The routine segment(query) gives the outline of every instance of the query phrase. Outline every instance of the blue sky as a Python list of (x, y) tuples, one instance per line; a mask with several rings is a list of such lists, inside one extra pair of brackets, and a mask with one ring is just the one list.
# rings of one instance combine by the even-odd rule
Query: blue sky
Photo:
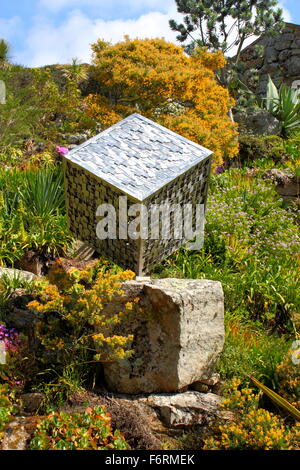
[[(8, 40), (12, 48), (13, 61), (27, 66), (38, 66), (56, 63), (69, 63), (74, 56), (84, 62), (89, 62), (91, 53), (90, 44), (99, 38), (115, 42), (122, 39), (125, 33), (132, 37), (164, 37), (168, 40), (175, 42), (176, 33), (171, 31), (168, 25), (169, 18), (181, 18), (176, 9), (175, 0), (0, 0), (0, 36)], [(285, 20), (300, 24), (300, 0), (281, 0), (280, 4), (284, 7)]]

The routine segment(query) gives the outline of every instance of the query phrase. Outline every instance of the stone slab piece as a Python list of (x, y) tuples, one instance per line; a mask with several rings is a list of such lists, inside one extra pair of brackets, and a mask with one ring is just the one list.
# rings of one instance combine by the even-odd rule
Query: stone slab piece
[(6, 268), (0, 267), (0, 278), (4, 275), (5, 275), (11, 278), (19, 278), (20, 280), (31, 281), (37, 278), (38, 277), (34, 274), (28, 271), (18, 270), (20, 269)]
[(191, 391), (177, 394), (171, 394), (151, 395), (147, 400), (147, 404), (157, 409), (163, 422), (169, 427), (200, 425), (207, 425), (218, 417), (222, 417), (222, 412), (220, 408), (223, 401), (222, 397), (219, 396), (212, 393), (203, 393)]

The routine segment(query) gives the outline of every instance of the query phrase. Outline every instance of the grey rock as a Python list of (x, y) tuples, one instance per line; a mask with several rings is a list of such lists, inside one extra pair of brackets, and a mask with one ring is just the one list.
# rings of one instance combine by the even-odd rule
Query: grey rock
[(277, 61), (278, 57), (278, 51), (273, 48), (275, 47), (270, 46), (265, 49), (265, 58), (268, 63), (275, 62)]
[(31, 436), (30, 435), (26, 428), (26, 418), (22, 417), (18, 417), (6, 425), (4, 432), (4, 436), (1, 445), (1, 450), (26, 450), (28, 441)]
[(20, 398), (24, 408), (26, 412), (34, 412), (38, 411), (42, 404), (45, 399), (45, 395), (43, 393), (39, 393), (35, 392), (37, 393), (30, 393), (22, 394)]
[(224, 303), (222, 285), (218, 282), (202, 279), (197, 280), (179, 279), (155, 279), (151, 281), (131, 281), (124, 283), (122, 289), (125, 294), (108, 307), (106, 312), (110, 314), (121, 311), (125, 303), (138, 297), (144, 314), (132, 314), (124, 317), (120, 326), (114, 328), (113, 334), (134, 334), (132, 348), (136, 353), (130, 358), (116, 362), (103, 364), (106, 382), (110, 389), (116, 392), (134, 394), (161, 392), (172, 392), (181, 390), (204, 377), (209, 377), (213, 372), (217, 360), (223, 348), (224, 342)]
[(212, 393), (202, 393), (194, 391), (187, 391), (187, 392), (176, 394), (169, 394), (151, 395), (146, 399), (146, 403), (152, 407), (157, 409), (163, 422), (169, 427), (200, 425), (206, 425), (211, 423), (217, 418), (231, 418), (230, 414), (222, 412), (221, 407), (223, 400), (221, 397)]
[(209, 377), (205, 377), (205, 376), (201, 378), (201, 381), (195, 382), (192, 384), (190, 388), (199, 392), (204, 392), (208, 391), (209, 388), (213, 388), (213, 390), (219, 385), (221, 384), (221, 379), (220, 374), (213, 374)]
[(280, 185), (284, 185), (288, 184), (291, 180), (292, 176), (293, 176), (291, 171), (289, 170), (280, 170), (276, 168), (272, 169), (266, 170), (263, 175), (264, 180), (265, 179), (269, 179)]
[(41, 316), (29, 310), (26, 310), (14, 307), (10, 313), (9, 319), (11, 324), (16, 328), (21, 330), (25, 329), (29, 329), (33, 332), (35, 324), (35, 323), (41, 319)]
[(291, 48), (300, 48), (300, 38), (296, 38), (296, 40), (295, 38), (291, 45)]
[(292, 41), (291, 40), (287, 40), (281, 39), (279, 40), (277, 40), (274, 46), (277, 51), (283, 51), (281, 50), (288, 49), (291, 45)]
[(31, 272), (27, 271), (19, 270), (20, 269), (6, 268), (0, 267), (0, 278), (4, 275), (8, 276), (10, 278), (17, 278), (21, 280), (28, 281), (32, 281), (37, 278), (37, 276)]
[(279, 58), (278, 56), (279, 62), (284, 62), (291, 56), (293, 52), (291, 50), (287, 49), (288, 50), (284, 50), (279, 53)]
[(266, 110), (260, 109), (259, 110), (244, 112), (239, 112), (234, 115), (234, 120), (238, 123), (240, 128), (240, 132), (245, 133), (250, 133), (258, 135), (280, 135), (281, 127), (279, 121)]
[(300, 57), (296, 56), (292, 56), (286, 63), (285, 65), (288, 75), (292, 76), (296, 75), (300, 75)]

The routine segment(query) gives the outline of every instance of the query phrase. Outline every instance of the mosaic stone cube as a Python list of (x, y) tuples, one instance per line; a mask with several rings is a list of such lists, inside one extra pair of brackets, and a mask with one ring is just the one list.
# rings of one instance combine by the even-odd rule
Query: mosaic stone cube
[[(164, 204), (175, 205), (180, 208), (187, 204), (206, 204), (212, 152), (201, 146), (136, 113), (135, 113), (80, 145), (64, 156), (65, 187), (69, 225), (74, 236), (93, 247), (99, 254), (107, 257), (124, 268), (133, 270), (139, 276), (145, 275), (158, 263), (188, 241), (184, 233), (168, 238), (154, 238), (153, 233), (161, 232), (164, 222), (161, 217), (155, 221), (151, 216), (154, 205), (160, 206)], [(138, 237), (138, 226), (136, 239), (129, 237), (119, 238), (120, 227), (126, 230), (135, 219), (137, 214), (128, 217), (126, 221), (120, 213), (120, 196), (125, 197), (129, 212), (133, 205), (142, 204), (146, 209), (149, 229), (147, 238), (144, 233)], [(116, 216), (116, 238), (98, 239), (96, 229), (101, 217), (97, 216), (97, 208), (103, 204), (109, 204), (114, 207)], [(170, 228), (174, 228), (176, 211), (170, 215)]]

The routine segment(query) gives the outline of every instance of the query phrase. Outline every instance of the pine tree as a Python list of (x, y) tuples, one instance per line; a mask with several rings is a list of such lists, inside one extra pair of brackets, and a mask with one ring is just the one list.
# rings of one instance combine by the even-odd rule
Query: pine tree
[[(240, 79), (240, 73), (245, 71), (246, 67), (241, 60), (241, 52), (249, 38), (264, 35), (273, 35), (280, 32), (284, 27), (282, 15), (282, 9), (278, 8), (278, 0), (252, 0), (248, 1), (226, 0), (176, 0), (178, 12), (184, 13), (183, 23), (178, 23), (174, 20), (169, 21), (171, 29), (179, 33), (176, 39), (185, 44), (185, 51), (192, 56), (198, 48), (204, 47), (213, 52), (220, 51), (227, 57), (227, 66), (216, 74), (221, 85), (227, 88), (240, 105), (255, 104), (255, 97), (252, 92), (256, 87), (259, 72), (255, 69), (251, 69), (250, 89)], [(263, 47), (257, 46), (256, 51), (257, 57), (263, 56), (264, 51)]]
[(212, 51), (221, 50), (225, 55), (229, 53), (233, 47), (237, 48), (235, 59), (236, 64), (240, 58), (240, 53), (247, 39), (253, 36), (259, 36), (263, 34), (273, 34), (279, 32), (284, 26), (282, 15), (282, 9), (276, 8), (278, 4), (277, 0), (253, 0), (249, 1), (225, 0), (175, 0), (177, 5), (178, 12), (185, 14), (183, 23), (178, 23), (174, 20), (170, 20), (169, 24), (172, 30), (179, 32), (177, 39), (181, 42), (185, 42), (190, 38), (190, 43), (186, 45), (187, 51), (191, 52), (197, 47), (207, 47)]

